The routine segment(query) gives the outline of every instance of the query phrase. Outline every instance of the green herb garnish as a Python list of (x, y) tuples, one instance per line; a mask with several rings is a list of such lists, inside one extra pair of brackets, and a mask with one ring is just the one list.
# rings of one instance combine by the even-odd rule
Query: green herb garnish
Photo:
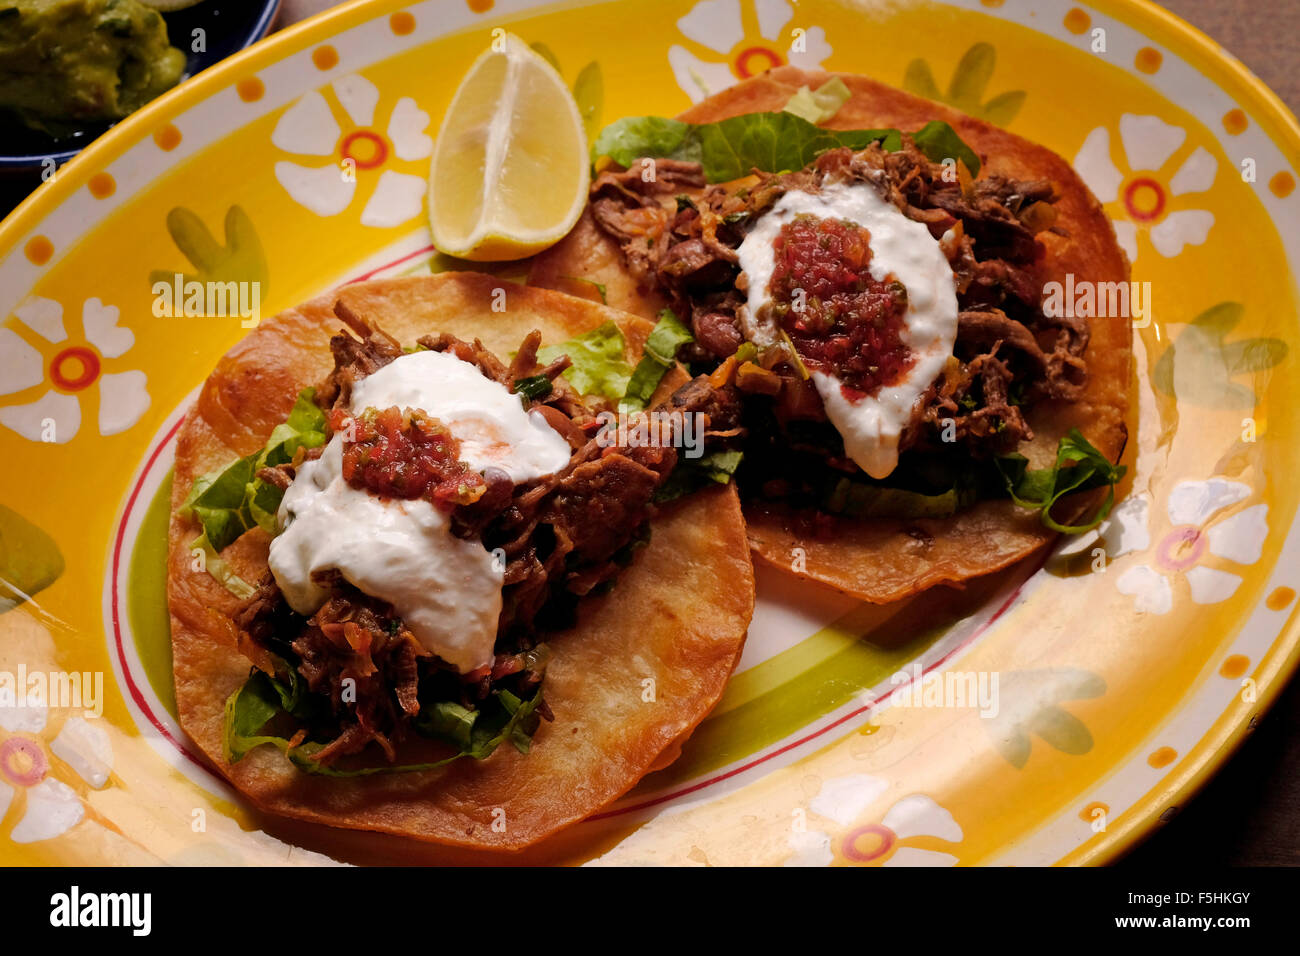
[(525, 407), (530, 402), (543, 398), (550, 394), (553, 389), (552, 381), (544, 375), (535, 375), (514, 381), (514, 391), (523, 397)]
[[(1079, 534), (1097, 527), (1108, 515), (1115, 500), (1115, 486), (1125, 474), (1127, 467), (1113, 464), (1097, 449), (1087, 441), (1076, 427), (1060, 440), (1054, 467), (1042, 469), (1028, 469), (1028, 459), (1018, 453), (999, 457), (996, 464), (1005, 482), (1008, 494), (1018, 506), (1039, 511), (1042, 523), (1052, 530), (1066, 534)], [(1101, 487), (1109, 487), (1104, 502), (1086, 523), (1075, 525), (1062, 525), (1052, 517), (1052, 509), (1058, 500), (1067, 495)]]

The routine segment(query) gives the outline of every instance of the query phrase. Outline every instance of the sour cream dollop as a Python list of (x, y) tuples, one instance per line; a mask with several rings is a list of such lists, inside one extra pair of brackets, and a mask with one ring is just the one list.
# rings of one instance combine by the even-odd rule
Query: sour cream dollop
[(913, 356), (913, 363), (901, 380), (857, 400), (846, 396), (839, 378), (820, 369), (810, 373), (831, 422), (843, 438), (846, 454), (872, 478), (885, 478), (897, 466), (899, 437), (911, 419), (917, 401), (938, 377), (953, 350), (959, 321), (954, 274), (939, 244), (925, 225), (910, 219), (867, 184), (831, 184), (816, 194), (799, 190), (788, 192), (758, 221), (738, 249), (739, 263), (748, 280), (747, 304), (740, 315), (746, 336), (759, 345), (770, 345), (781, 339), (776, 323), (762, 311), (771, 300), (769, 287), (777, 261), (773, 245), (783, 226), (802, 215), (851, 221), (870, 232), (871, 259), (868, 268), (872, 278), (883, 282), (891, 273), (907, 290), (907, 306), (901, 338)]
[[(342, 477), (343, 435), (334, 435), (318, 460), (303, 464), (283, 498), (277, 517), (282, 531), (271, 543), (269, 566), (287, 602), (298, 614), (313, 615), (330, 595), (312, 580), (312, 573), (335, 569), (361, 592), (389, 603), (424, 647), (464, 673), (491, 663), (501, 607), (504, 570), (480, 541), (460, 539), (450, 532), (450, 516), (423, 499), (382, 498), (350, 486)], [(462, 460), (479, 472), (490, 466), (503, 470), (516, 484), (552, 474), (567, 465), (572, 449), (538, 412), (525, 412), (518, 395), (482, 375), (476, 367), (444, 352), (422, 351), (401, 356), (355, 385), (350, 404), (351, 413), (393, 407), (419, 409), (443, 422), (460, 442)]]

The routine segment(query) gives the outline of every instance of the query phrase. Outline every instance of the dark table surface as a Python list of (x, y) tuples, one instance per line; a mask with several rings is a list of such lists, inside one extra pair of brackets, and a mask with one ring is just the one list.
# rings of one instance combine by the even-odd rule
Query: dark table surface
[[(1293, 681), (1237, 752), (1193, 801), (1157, 830), (1122, 862), (1122, 866), (1170, 868), (1182, 866), (1247, 865), (1300, 865), (1300, 681)], [(1166, 0), (1162, 5), (1200, 29), (1242, 60), (1296, 112), (1300, 112), (1300, 72), (1295, 69), (1300, 43), (1300, 0)], [(0, 179), (0, 213), (20, 202), (33, 185), (25, 179)], [(320, 0), (286, 0), (287, 17), (323, 5)]]

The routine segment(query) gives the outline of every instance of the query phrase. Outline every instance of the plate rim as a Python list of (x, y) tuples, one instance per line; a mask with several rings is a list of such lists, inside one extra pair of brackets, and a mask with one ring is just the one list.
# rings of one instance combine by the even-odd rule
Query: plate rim
[[(0, 222), (0, 256), (21, 255), (21, 240), (84, 185), (96, 168), (103, 168), (161, 125), (244, 77), (350, 28), (411, 6), (408, 0), (349, 0), (252, 43), (145, 105), (80, 150), (74, 152), (55, 177), (39, 186)], [(1267, 683), (1261, 684), (1250, 712), (1230, 721), (1221, 713), (1182, 764), (1135, 801), (1107, 830), (1060, 856), (1053, 864), (1099, 865), (1116, 861), (1153, 834), (1168, 806), (1182, 807), (1226, 764), (1300, 669), (1300, 607), (1297, 603), (1270, 645), (1273, 664)], [(1245, 108), (1271, 142), (1294, 167), (1300, 167), (1300, 120), (1273, 90), (1251, 72), (1242, 61), (1201, 30), (1150, 0), (1090, 0), (1081, 4), (1112, 17), (1160, 43)], [(612, 3), (619, 0), (564, 0), (558, 3), (539, 3), (524, 10), (488, 11), (481, 16), (485, 22), (509, 22), (522, 14), (552, 8)], [(995, 8), (973, 9), (949, 0), (938, 0), (940, 5), (1002, 19)], [(1036, 33), (1050, 40), (1048, 32), (1030, 27)], [(282, 4), (273, 3), (271, 22)], [(1299, 512), (1290, 527), (1300, 523)]]

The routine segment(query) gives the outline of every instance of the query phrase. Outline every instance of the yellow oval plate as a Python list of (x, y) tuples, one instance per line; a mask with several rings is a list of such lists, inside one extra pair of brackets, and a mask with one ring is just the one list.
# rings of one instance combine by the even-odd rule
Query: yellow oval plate
[[(410, 5), (380, 0), (349, 4), (284, 32), (186, 83), (96, 141), (0, 226), (0, 608), (0, 858), (9, 863), (459, 861), (438, 848), (287, 823), (255, 815), (202, 765), (174, 722), (162, 565), (172, 439), (192, 392), (250, 323), (352, 278), (435, 269), (421, 207), (432, 134), (462, 73), (502, 25), (543, 48), (573, 85), (592, 130), (624, 114), (675, 114), (706, 94), (781, 62), (857, 72), (948, 102), (1049, 146), (1073, 162), (1106, 206), (1152, 308), (1135, 335), (1138, 393), (1121, 502), (1105, 527), (1028, 566), (906, 604), (876, 609), (765, 570), (749, 645), (724, 699), (671, 764), (600, 815), (520, 858), (533, 862), (910, 865), (1091, 863), (1111, 859), (1183, 803), (1238, 742), (1296, 665), (1298, 568), (1295, 264), (1300, 254), (1297, 123), (1273, 96), (1208, 39), (1145, 3), (996, 0), (866, 6), (828, 0), (656, 0), (547, 4), (525, 0), (444, 0)], [(190, 318), (161, 291), (193, 279), (261, 293), (210, 311), (230, 317)]]

